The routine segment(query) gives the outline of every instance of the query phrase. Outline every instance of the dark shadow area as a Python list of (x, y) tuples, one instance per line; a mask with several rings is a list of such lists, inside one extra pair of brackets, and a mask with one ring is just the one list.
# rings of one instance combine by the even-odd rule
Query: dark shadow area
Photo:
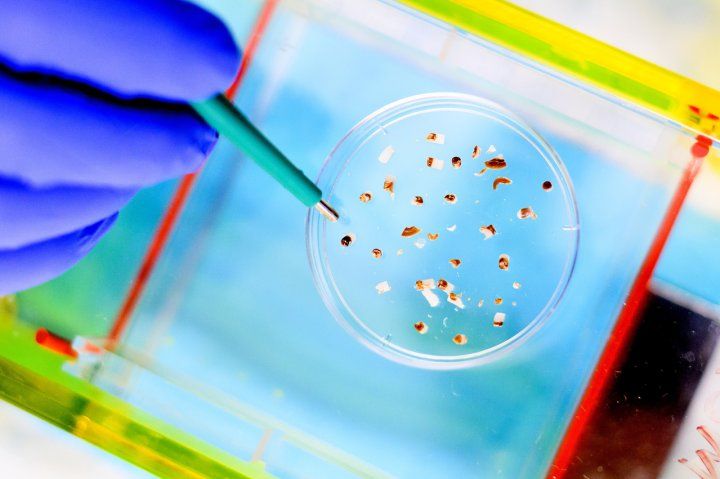
[(695, 313), (658, 296), (652, 294), (629, 349), (627, 355), (603, 404), (583, 438), (566, 477), (582, 479), (648, 479), (657, 477), (664, 462), (707, 363), (720, 335), (720, 327), (715, 321)]

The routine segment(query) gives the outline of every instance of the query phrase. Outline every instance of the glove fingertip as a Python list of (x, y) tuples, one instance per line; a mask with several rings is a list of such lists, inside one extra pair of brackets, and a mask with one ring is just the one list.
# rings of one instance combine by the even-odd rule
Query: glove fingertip
[(81, 256), (85, 256), (109, 230), (116, 221), (119, 214), (118, 211), (112, 215), (92, 225), (86, 227), (78, 231), (77, 236), (77, 251)]
[(60, 275), (72, 267), (90, 251), (110, 228), (115, 221), (118, 214), (116, 213), (106, 218), (86, 227), (62, 236), (29, 245), (16, 249), (0, 250), (0, 296), (20, 291), (43, 283)]
[(78, 0), (67, 2), (40, 0), (25, 0), (21, 7), (0, 8), (0, 62), (15, 71), (48, 75), (87, 84), (120, 98), (152, 98), (174, 102), (200, 100), (222, 91), (230, 85), (239, 67), (241, 52), (227, 26), (220, 18), (193, 2), (173, 0)]

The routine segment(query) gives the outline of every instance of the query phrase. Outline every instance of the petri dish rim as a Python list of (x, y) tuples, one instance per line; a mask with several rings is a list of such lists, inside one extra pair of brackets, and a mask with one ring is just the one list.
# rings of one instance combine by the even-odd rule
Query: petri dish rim
[(444, 356), (421, 353), (404, 348), (380, 336), (357, 317), (337, 287), (326, 253), (326, 223), (323, 217), (313, 209), (309, 211), (306, 222), (306, 247), (314, 283), (324, 303), (335, 319), (350, 335), (367, 347), (386, 358), (405, 365), (427, 369), (444, 370), (468, 368), (493, 361), (512, 351), (532, 336), (550, 317), (557, 307), (565, 293), (575, 267), (580, 237), (579, 215), (571, 179), (560, 157), (542, 137), (507, 109), (491, 101), (472, 95), (453, 92), (434, 92), (407, 97), (388, 104), (362, 119), (338, 142), (326, 159), (316, 182), (327, 198), (331, 196), (336, 183), (349, 163), (363, 146), (390, 125), (414, 115), (434, 110), (470, 111), (504, 125), (526, 141), (535, 149), (557, 178), (561, 180), (557, 186), (562, 192), (568, 223), (565, 227), (574, 239), (566, 256), (563, 272), (554, 291), (541, 311), (519, 332), (502, 342), (483, 350), (461, 355)]

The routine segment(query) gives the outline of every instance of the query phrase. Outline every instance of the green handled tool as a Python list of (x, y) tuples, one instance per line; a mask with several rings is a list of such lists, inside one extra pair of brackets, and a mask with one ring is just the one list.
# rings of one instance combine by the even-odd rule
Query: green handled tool
[(322, 192), (303, 172), (288, 160), (232, 103), (226, 96), (220, 94), (200, 102), (195, 102), (191, 104), (201, 117), (239, 148), (252, 159), (306, 206), (315, 208), (329, 220), (335, 222), (338, 218), (338, 214), (322, 197)]

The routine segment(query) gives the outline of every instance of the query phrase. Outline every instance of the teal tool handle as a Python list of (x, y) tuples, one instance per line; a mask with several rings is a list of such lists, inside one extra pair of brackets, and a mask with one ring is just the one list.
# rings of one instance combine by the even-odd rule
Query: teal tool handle
[(195, 110), (213, 127), (222, 135), (226, 137), (274, 178), (305, 205), (311, 207), (321, 200), (322, 194), (319, 188), (298, 168), (289, 161), (222, 93), (203, 101), (191, 103)]

